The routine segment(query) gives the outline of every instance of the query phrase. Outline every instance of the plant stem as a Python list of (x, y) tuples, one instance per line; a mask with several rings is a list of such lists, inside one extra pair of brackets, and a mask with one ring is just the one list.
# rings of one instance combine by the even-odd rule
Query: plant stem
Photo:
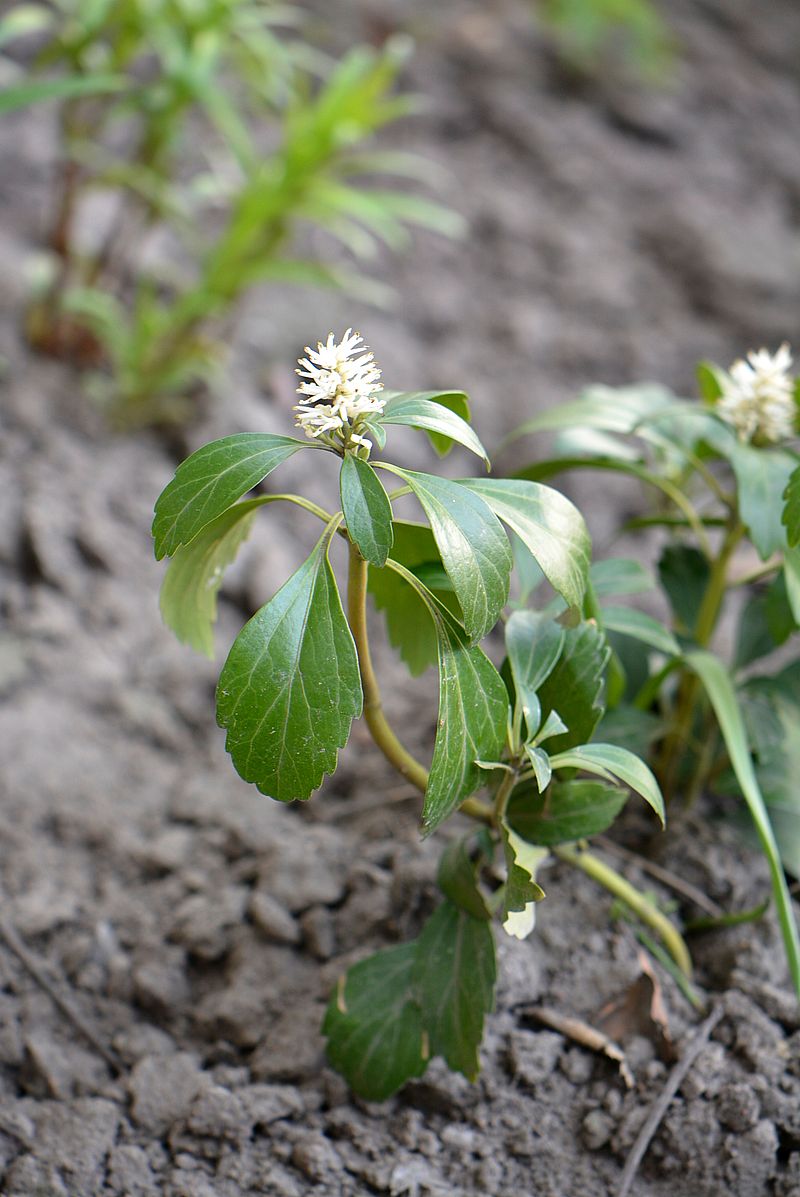
[(561, 845), (553, 848), (553, 853), (560, 859), (580, 869), (629, 906), (639, 918), (658, 934), (675, 962), (686, 976), (690, 978), (692, 971), (691, 957), (682, 936), (668, 918), (648, 899), (623, 877), (607, 864), (589, 852), (569, 845)]

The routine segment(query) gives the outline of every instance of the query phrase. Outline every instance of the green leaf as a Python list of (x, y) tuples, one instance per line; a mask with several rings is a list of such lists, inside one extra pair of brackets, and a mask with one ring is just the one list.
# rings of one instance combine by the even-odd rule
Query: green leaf
[(717, 365), (702, 360), (696, 367), (696, 375), (701, 396), (705, 403), (710, 405), (715, 404), (722, 394), (724, 390), (722, 382), (723, 373)]
[(561, 658), (555, 668), (540, 687), (538, 695), (544, 715), (556, 709), (569, 730), (567, 734), (557, 737), (549, 747), (551, 754), (590, 740), (603, 711), (601, 697), (603, 686), (603, 675), (611, 652), (602, 632), (593, 621), (586, 621), (575, 627), (566, 630)]
[(430, 523), (443, 564), (452, 583), (463, 613), (465, 626), (471, 641), (478, 641), (494, 627), (507, 600), (512, 559), (509, 543), (498, 520), (483, 500), (462, 484), (431, 475), (409, 471), (383, 463), (381, 467), (397, 474), (408, 484), (421, 504)]
[(591, 564), (590, 577), (596, 598), (636, 594), (650, 590), (656, 585), (652, 573), (638, 561), (624, 558), (609, 558)]
[[(763, 734), (756, 769), (758, 780), (769, 814), (784, 867), (796, 878), (800, 877), (800, 796), (797, 785), (800, 767), (800, 707), (780, 693), (775, 693), (771, 704), (775, 727), (771, 738)], [(748, 729), (752, 733), (751, 716), (754, 710), (749, 702), (744, 708)]]
[(435, 436), (430, 438), (441, 457), (448, 453), (454, 442), (463, 445), (485, 461), (488, 468), (489, 458), (479, 439), (461, 413), (469, 410), (467, 396), (460, 392), (448, 392), (440, 394), (432, 392), (398, 394), (389, 399), (380, 418), (383, 424), (403, 425), (422, 429)]
[(122, 91), (129, 85), (123, 76), (111, 75), (81, 76), (30, 80), (0, 89), (0, 116), (12, 111), (32, 104), (50, 100), (66, 100), (81, 96), (106, 94)]
[(441, 1055), (452, 1069), (460, 1072), (470, 1080), (476, 1080), (479, 1070), (478, 1051), (483, 1033), (484, 1016), (492, 1010), (496, 973), (494, 939), (488, 921), (475, 919), (446, 899), (426, 923), (418, 940), (413, 982), (416, 998), (423, 1011), (424, 1024), (429, 1036), (432, 1053)]
[[(529, 742), (525, 747), (525, 751), (534, 773), (538, 790), (542, 794), (549, 786), (552, 776), (552, 768), (549, 754), (542, 748)], [(551, 715), (556, 713), (551, 711)]]
[(575, 506), (557, 491), (540, 483), (514, 479), (462, 479), (463, 485), (483, 499), (493, 512), (517, 534), (535, 558), (553, 588), (562, 595), (569, 606), (580, 607), (586, 589), (591, 551), (589, 534), (582, 516)]
[(392, 507), (384, 489), (371, 466), (353, 454), (347, 454), (342, 463), (340, 475), (340, 490), (343, 514), (349, 535), (363, 557), (372, 565), (383, 568), (393, 544)]
[(648, 766), (637, 756), (623, 747), (601, 743), (592, 743), (577, 746), (551, 757), (550, 762), (553, 769), (568, 768), (577, 768), (596, 774), (610, 781), (621, 781), (643, 797), (655, 812), (663, 826), (665, 822), (664, 802), (657, 780)]
[(540, 794), (531, 787), (520, 787), (512, 796), (508, 809), (508, 822), (526, 841), (543, 846), (551, 846), (584, 838), (603, 832), (613, 823), (628, 799), (628, 791), (599, 781), (587, 780), (572, 780), (564, 782), (553, 782), (545, 794)]
[(710, 568), (708, 560), (697, 548), (683, 544), (666, 545), (658, 564), (660, 581), (669, 599), (679, 630), (689, 634), (693, 632), (698, 613), (710, 578)]
[(625, 747), (640, 756), (649, 755), (649, 750), (654, 741), (663, 737), (665, 730), (664, 721), (651, 712), (642, 710), (629, 704), (620, 704), (616, 709), (607, 711), (602, 718), (597, 730), (603, 741), (613, 743), (621, 747)]
[(569, 429), (573, 427), (590, 428), (613, 433), (632, 433), (644, 417), (675, 403), (674, 393), (656, 385), (645, 384), (640, 386), (616, 388), (600, 385), (589, 388), (579, 399), (558, 405), (541, 413), (524, 423), (507, 438), (509, 442), (529, 434), (549, 430)]
[(537, 871), (549, 854), (547, 850), (526, 841), (504, 822), (500, 828), (501, 837), (507, 869), (507, 877), (503, 902), (503, 922), (510, 913), (523, 911), (531, 902), (539, 901), (545, 897), (545, 892), (536, 881)]
[(240, 776), (280, 802), (306, 798), (336, 766), (337, 752), (347, 741), (352, 720), (361, 713), (362, 695), (356, 647), (342, 609), (335, 578), (327, 554), (339, 516), (332, 520), (311, 555), (263, 608), (248, 622), (235, 641), (220, 676), (217, 692), (217, 719), (227, 730), (226, 747)]
[(479, 887), (477, 866), (470, 857), (469, 846), (474, 836), (466, 836), (453, 841), (446, 847), (440, 861), (437, 877), (437, 884), (444, 895), (457, 907), (465, 911), (475, 919), (489, 919), (491, 915), (484, 896)]
[(738, 783), (749, 808), (761, 846), (769, 867), (776, 906), (790, 972), (796, 991), (800, 996), (800, 939), (792, 908), (791, 898), (781, 864), (779, 851), (751, 758), (746, 731), (731, 680), (723, 664), (713, 654), (697, 650), (685, 655), (686, 664), (699, 676), (714, 709)]
[(422, 814), (423, 834), (428, 834), (485, 781), (477, 761), (491, 761), (499, 759), (505, 744), (508, 715), (508, 700), (506, 688), (498, 672), (479, 647), (468, 645), (463, 629), (444, 607), (440, 605), (414, 575), (390, 559), (389, 565), (412, 585), (423, 600), (434, 623), (438, 645), (439, 669), (439, 706), (436, 738)]
[[(413, 677), (438, 662), (438, 642), (435, 627), (429, 616), (425, 603), (416, 590), (390, 568), (378, 569), (370, 568), (368, 578), (368, 587), (378, 609), (384, 612), (389, 640), (406, 664)], [(430, 591), (457, 617), (461, 612), (444, 571), (433, 534), (427, 525), (399, 520), (394, 522), (394, 541), (391, 558), (420, 578)], [(447, 584), (447, 591), (432, 583), (434, 572), (440, 570)]]
[(534, 735), (539, 727), (541, 712), (537, 691), (557, 663), (564, 641), (564, 630), (558, 623), (532, 611), (517, 611), (512, 614), (506, 624), (505, 631), (506, 648), (518, 699), (521, 703), (529, 734)]
[(232, 563), (241, 545), (249, 534), (256, 511), (264, 502), (261, 498), (232, 506), (199, 533), (190, 544), (179, 547), (168, 565), (160, 593), (160, 608), (163, 620), (179, 640), (211, 658), (214, 650), (213, 629), (217, 614), (217, 597), (225, 567)]
[(784, 510), (784, 496), (797, 463), (797, 458), (788, 452), (751, 445), (736, 441), (729, 455), (737, 481), (739, 515), (762, 559), (766, 560), (771, 554), (785, 547), (786, 534), (782, 521)]
[(794, 548), (800, 545), (800, 464), (792, 472), (783, 494), (785, 504), (782, 515), (782, 522), (786, 529), (787, 540), (790, 547)]
[(602, 608), (601, 616), (604, 627), (619, 634), (630, 637), (646, 644), (669, 656), (680, 656), (681, 649), (675, 637), (660, 621), (649, 615), (633, 608), (607, 606)]
[(152, 531), (157, 559), (172, 555), (180, 545), (189, 543), (206, 525), (219, 516), (299, 449), (309, 447), (307, 442), (270, 434), (241, 433), (226, 437), (206, 445), (195, 452), (179, 466), (173, 479), (162, 492), (156, 503)]
[(785, 568), (786, 578), (783, 573), (777, 574), (767, 589), (752, 596), (743, 608), (739, 619), (734, 666), (739, 669), (772, 652), (786, 641), (798, 625), (790, 605), (787, 582), (790, 570)]
[(322, 1029), (328, 1039), (327, 1054), (332, 1066), (343, 1075), (352, 1089), (365, 1100), (382, 1101), (392, 1095), (408, 1080), (422, 1075), (429, 1062), (421, 1010), (412, 993), (412, 980), (418, 945), (414, 942), (385, 949), (353, 966), (341, 980), (328, 1005)]
[(800, 622), (800, 548), (786, 549), (784, 556), (784, 563), (783, 576), (786, 596), (791, 617), (796, 625)]

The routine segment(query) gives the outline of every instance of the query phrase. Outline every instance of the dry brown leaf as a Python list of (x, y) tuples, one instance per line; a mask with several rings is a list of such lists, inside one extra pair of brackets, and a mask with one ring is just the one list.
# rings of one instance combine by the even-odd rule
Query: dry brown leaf
[(622, 993), (603, 1006), (596, 1016), (596, 1025), (613, 1040), (624, 1044), (631, 1037), (638, 1035), (649, 1038), (663, 1060), (671, 1060), (675, 1058), (674, 1046), (671, 1039), (667, 1014), (659, 980), (646, 953), (640, 949), (638, 956), (640, 974)]

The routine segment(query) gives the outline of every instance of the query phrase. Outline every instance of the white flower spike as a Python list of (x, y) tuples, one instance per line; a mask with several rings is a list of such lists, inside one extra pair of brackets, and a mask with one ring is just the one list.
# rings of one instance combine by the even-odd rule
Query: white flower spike
[(303, 380), (298, 388), (300, 402), (295, 406), (296, 422), (311, 439), (323, 438), (336, 449), (353, 443), (371, 449), (371, 442), (359, 433), (358, 426), (362, 418), (382, 411), (386, 402), (379, 396), (383, 388), (380, 381), (381, 373), (359, 334), (348, 328), (338, 344), (332, 332), (325, 343), (318, 342), (316, 350), (306, 347), (307, 356), (298, 360), (298, 376)]
[(774, 443), (793, 436), (798, 412), (794, 397), (794, 381), (789, 372), (792, 365), (792, 358), (788, 343), (783, 343), (774, 355), (765, 349), (749, 352), (746, 360), (737, 360), (721, 378), (722, 393), (717, 402), (717, 410), (721, 417), (735, 427), (741, 440), (747, 442), (757, 441)]

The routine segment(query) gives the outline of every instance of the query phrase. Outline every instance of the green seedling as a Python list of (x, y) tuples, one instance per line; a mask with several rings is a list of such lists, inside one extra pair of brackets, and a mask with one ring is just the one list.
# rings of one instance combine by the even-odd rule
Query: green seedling
[[(625, 747), (592, 739), (603, 714), (609, 649), (605, 633), (587, 607), (592, 593), (589, 536), (580, 512), (557, 491), (535, 480), (447, 477), (400, 467), (384, 455), (393, 426), (423, 430), (441, 455), (458, 444), (488, 466), (485, 450), (470, 424), (467, 396), (460, 392), (388, 393), (360, 337), (348, 331), (339, 343), (331, 336), (301, 360), (296, 422), (306, 438), (239, 433), (204, 446), (184, 462), (157, 501), (153, 529), (157, 558), (170, 557), (161, 596), (163, 618), (180, 639), (209, 655), (222, 571), (232, 561), (261, 509), (279, 501), (295, 504), (323, 526), (317, 544), (299, 568), (247, 623), (230, 648), (217, 687), (217, 716), (236, 770), (268, 797), (285, 802), (308, 799), (335, 767), (354, 720), (362, 715), (376, 745), (396, 770), (422, 794), (421, 830), (426, 837), (460, 814), (446, 842), (437, 878), (442, 900), (414, 941), (385, 949), (353, 966), (337, 985), (324, 1021), (330, 1060), (364, 1098), (384, 1099), (438, 1056), (469, 1078), (475, 1078), (485, 1016), (492, 1006), (495, 978), (494, 927), (522, 939), (533, 929), (541, 868), (554, 859), (579, 868), (634, 908), (687, 974), (691, 965), (681, 935), (657, 907), (586, 848), (586, 838), (609, 827), (634, 790), (663, 822), (662, 796), (651, 770)], [(412, 756), (386, 717), (367, 635), (368, 596), (386, 618), (389, 638), (413, 674), (438, 667), (440, 703), (429, 765)], [(297, 493), (259, 493), (245, 498), (288, 458), (312, 453), (315, 476), (329, 470), (334, 501), (329, 511)], [(559, 600), (562, 612), (535, 611), (509, 599), (515, 554), (524, 574), (539, 568)], [(400, 518), (395, 508), (410, 497), (423, 519)], [(499, 670), (480, 643), (486, 638), (503, 659)], [(338, 553), (346, 565), (346, 596), (340, 594)]]

